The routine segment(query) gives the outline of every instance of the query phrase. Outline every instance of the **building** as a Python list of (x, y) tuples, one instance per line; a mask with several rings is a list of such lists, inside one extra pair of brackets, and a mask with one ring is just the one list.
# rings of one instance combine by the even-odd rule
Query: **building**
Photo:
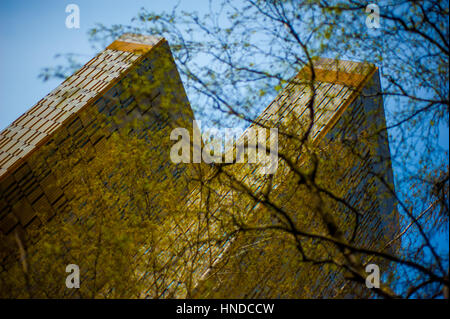
[[(307, 136), (306, 140), (301, 140), (292, 150), (293, 141), (286, 145), (280, 137), (280, 154), (289, 154), (293, 162), (297, 161), (296, 168), (312, 164), (302, 158), (308, 150), (302, 143), (311, 145), (319, 150), (318, 154), (330, 167), (322, 167), (329, 175), (322, 178), (330, 183), (329, 189), (335, 191), (347, 202), (348, 207), (342, 203), (335, 202), (328, 209), (347, 239), (363, 247), (394, 252), (398, 244), (390, 242), (399, 227), (388, 140), (378, 70), (374, 65), (347, 61), (319, 58), (314, 61), (315, 78), (312, 80), (310, 68), (306, 67), (297, 75), (255, 121), (254, 126), (277, 127), (287, 135), (300, 137)], [(361, 289), (343, 278), (345, 273), (323, 263), (313, 263), (314, 256), (309, 256), (310, 262), (303, 260), (291, 235), (280, 235), (269, 229), (241, 236), (228, 247), (225, 256), (201, 278), (194, 295), (203, 298), (341, 298), (370, 296), (369, 289)], [(269, 183), (266, 176), (258, 174), (259, 167), (251, 166), (238, 169), (230, 168), (239, 180), (256, 193), (271, 184), (273, 201), (291, 217), (293, 223), (302, 229), (318, 233), (325, 230), (315, 222), (320, 216), (313, 216), (300, 205), (308, 205), (308, 199), (298, 200), (299, 193), (293, 192), (298, 182), (292, 177), (292, 169), (280, 161), (279, 168)], [(280, 224), (270, 219), (260, 222), (263, 216), (270, 215), (267, 210), (255, 215), (252, 225), (264, 228)], [(371, 259), (385, 270), (390, 268), (388, 263)], [(223, 196), (239, 198), (239, 194), (232, 191)], [(252, 212), (258, 211), (260, 206), (257, 200), (251, 208)], [(350, 206), (361, 213), (356, 221)], [(305, 240), (303, 245), (317, 245), (318, 242)], [(313, 104), (314, 118), (312, 121), (310, 109)], [(299, 196), (309, 196), (307, 191)], [(335, 201), (328, 196), (329, 203)], [(365, 262), (371, 260), (361, 256)], [(345, 164), (345, 158), (352, 161)], [(337, 258), (331, 254), (328, 258)]]
[[(143, 138), (171, 125), (191, 129), (193, 115), (168, 45), (163, 38), (127, 34), (112, 43), (5, 129), (0, 133), (0, 228), (1, 244), (0, 253), (1, 265), (5, 271), (17, 261), (17, 244), (15, 239), (17, 234), (24, 245), (33, 241), (29, 236), (29, 230), (41, 224), (37, 212), (46, 212), (48, 218), (70, 210), (71, 198), (68, 198), (66, 190), (71, 187), (70, 182), (64, 178), (56, 179), (54, 169), (57, 162), (64, 156), (74, 156), (82, 151), (89, 157), (102, 156), (105, 144), (112, 132), (124, 130), (127, 125), (137, 118)], [(159, 143), (170, 143), (168, 134)], [(170, 112), (164, 112), (166, 105), (170, 105)], [(169, 156), (169, 149), (163, 156)]]
[[(3, 276), (17, 263), (18, 245), (34, 242), (28, 235), (29, 229), (41, 227), (38, 212), (46, 212), (49, 219), (56, 214), (70, 214), (72, 198), (66, 195), (72, 183), (56, 177), (53, 168), (62, 156), (68, 158), (82, 151), (87, 158), (102, 158), (106, 142), (113, 132), (128, 130), (127, 124), (137, 119), (140, 124), (137, 134), (143, 139), (157, 140), (160, 144), (154, 145), (169, 163), (170, 128), (185, 127), (192, 134), (197, 129), (193, 123), (194, 118), (167, 43), (163, 38), (126, 34), (115, 41), (3, 131), (0, 135), (0, 229), (3, 240), (0, 253)], [(162, 229), (169, 229), (157, 255), (160, 271), (137, 270), (147, 286), (138, 297), (335, 297), (346, 296), (355, 290), (343, 288), (342, 273), (299, 264), (294, 246), (285, 247), (285, 238), (276, 238), (269, 246), (264, 233), (253, 236), (232, 236), (235, 225), (230, 217), (240, 212), (250, 213), (242, 220), (258, 224), (265, 213), (256, 199), (230, 186), (213, 181), (214, 194), (209, 193), (193, 180), (179, 196), (184, 213), (162, 218), (159, 222)], [(311, 70), (305, 67), (255, 121), (254, 126), (274, 127), (292, 134), (308, 132), (306, 143), (325, 149), (346, 140), (347, 146), (362, 156), (333, 177), (335, 183), (339, 178), (344, 198), (365, 212), (354, 235), (357, 243), (379, 248), (388, 242), (397, 226), (394, 197), (371, 172), (380, 175), (389, 185), (393, 185), (382, 99), (376, 95), (380, 92), (379, 76), (376, 67), (362, 63), (319, 59), (314, 62), (315, 79), (311, 80)], [(297, 202), (290, 199), (289, 169), (280, 158), (279, 168), (271, 180), (260, 174), (258, 165), (237, 163), (224, 170), (230, 179), (238, 179), (252, 191), (273, 187), (276, 200), (281, 200), (297, 222), (304, 217), (296, 211)], [(338, 213), (335, 217), (345, 225), (354, 223), (353, 219), (344, 217), (349, 209), (336, 206)], [(217, 173), (217, 167), (201, 165), (209, 177)], [(373, 137), (361, 143), (364, 132), (374, 132)], [(280, 150), (287, 150), (286, 141), (280, 138)], [(312, 122), (309, 108), (312, 104), (316, 113)], [(186, 176), (185, 168), (194, 165), (187, 165), (176, 174)], [(266, 270), (267, 260), (274, 260)], [(279, 247), (284, 247), (284, 253), (279, 254)]]

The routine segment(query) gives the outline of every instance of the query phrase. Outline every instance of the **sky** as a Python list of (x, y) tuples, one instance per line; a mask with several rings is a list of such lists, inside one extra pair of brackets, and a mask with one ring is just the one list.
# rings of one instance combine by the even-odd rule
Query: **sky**
[[(83, 64), (92, 58), (97, 53), (89, 41), (88, 30), (94, 27), (97, 22), (109, 26), (115, 24), (129, 24), (131, 20), (144, 5), (150, 11), (169, 11), (179, 2), (180, 9), (202, 11), (208, 8), (208, 0), (124, 0), (44, 0), (36, 1), (14, 0), (0, 0), (0, 132), (63, 81), (59, 79), (51, 79), (45, 82), (37, 77), (43, 68), (63, 64), (66, 60), (54, 58), (56, 54), (72, 53), (79, 54), (77, 60)], [(66, 6), (73, 3), (80, 7), (80, 29), (70, 29), (65, 26), (66, 17), (70, 14), (65, 12)], [(449, 140), (449, 134), (446, 128), (441, 129), (440, 144), (448, 150)], [(448, 246), (448, 236), (441, 242)], [(394, 167), (394, 171), (399, 168)]]
[[(77, 54), (77, 61), (83, 64), (89, 60), (97, 53), (89, 42), (88, 30), (94, 27), (97, 22), (105, 25), (122, 24), (128, 24), (143, 6), (150, 11), (170, 11), (174, 5), (179, 4), (180, 9), (202, 11), (208, 8), (208, 0), (101, 0), (43, 0), (37, 1), (15, 0), (0, 0), (0, 39), (1, 43), (0, 60), (0, 128), (1, 131), (63, 81), (59, 79), (51, 79), (45, 82), (37, 77), (43, 68), (58, 65), (64, 65), (65, 60), (56, 58), (56, 54), (73, 53)], [(80, 29), (68, 29), (65, 24), (66, 19), (69, 14), (65, 12), (66, 6), (73, 3), (80, 7)], [(447, 130), (441, 130), (440, 143), (448, 149), (449, 136)]]
[[(55, 59), (56, 54), (71, 53), (81, 54), (76, 59), (83, 64), (92, 58), (96, 53), (88, 39), (87, 31), (97, 23), (101, 23), (106, 25), (130, 23), (132, 18), (138, 13), (139, 9), (145, 6), (150, 11), (169, 11), (180, 1), (180, 8), (200, 11), (207, 6), (207, 1), (193, 0), (189, 1), (159, 0), (128, 0), (124, 1), (114, 0), (42, 0), (38, 1), (12, 0), (0, 0), (0, 7), (0, 118), (0, 130), (2, 130), (62, 82), (62, 80), (53, 79), (45, 82), (37, 77), (43, 68), (65, 63), (65, 59)], [(66, 18), (70, 13), (65, 13), (66, 5), (74, 3), (80, 8), (80, 29), (68, 29), (65, 24)]]

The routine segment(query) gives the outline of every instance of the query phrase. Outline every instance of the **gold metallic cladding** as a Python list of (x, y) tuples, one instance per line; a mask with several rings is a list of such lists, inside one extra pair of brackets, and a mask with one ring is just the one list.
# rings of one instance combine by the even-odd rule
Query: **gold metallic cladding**
[[(365, 79), (367, 76), (362, 73), (350, 73), (342, 71), (337, 71), (318, 68), (314, 68), (314, 74), (315, 76), (314, 81), (324, 82), (345, 85), (345, 86), (357, 88)], [(309, 67), (305, 67), (299, 74), (299, 78), (303, 79), (312, 80), (312, 73)]]
[(157, 44), (153, 45), (140, 44), (136, 43), (126, 42), (117, 40), (113, 42), (105, 49), (113, 50), (130, 52), (141, 55), (146, 53), (151, 50), (154, 46), (158, 44), (159, 42)]
[(327, 133), (331, 130), (338, 121), (347, 108), (353, 103), (360, 94), (362, 90), (367, 84), (369, 80), (373, 78), (374, 74), (379, 69), (373, 65), (372, 67), (366, 76), (363, 77), (350, 96), (345, 102), (335, 113), (322, 130), (318, 135), (314, 142), (314, 143), (318, 143), (321, 139), (325, 137)]
[[(104, 95), (109, 90), (127, 75), (130, 71), (134, 69), (133, 66), (138, 65), (144, 58), (145, 54), (140, 54), (140, 56), (133, 62), (131, 67), (123, 71), (118, 77), (113, 80), (96, 95), (89, 100), (75, 113), (71, 114), (59, 124), (57, 129), (45, 137), (33, 147), (33, 149), (24, 156), (18, 159), (11, 165), (5, 169), (0, 168), (0, 183), (2, 181), (13, 173), (34, 154), (37, 150), (48, 142), (51, 138), (53, 136), (59, 133), (70, 121), (74, 120), (77, 115), (95, 102), (99, 97)], [(138, 46), (143, 46), (149, 48), (147, 52), (161, 45), (167, 41), (163, 38), (152, 46), (136, 44)], [(110, 48), (115, 42), (119, 42), (129, 44), (135, 44), (121, 41), (114, 41), (108, 48), (112, 50), (122, 51), (119, 49)], [(30, 109), (19, 117), (19, 119), (22, 117), (37, 105), (33, 105)], [(69, 77), (59, 85), (62, 85), (72, 77)], [(0, 133), (1, 135), (9, 126), (2, 131)], [(126, 48), (120, 45), (117, 47)]]

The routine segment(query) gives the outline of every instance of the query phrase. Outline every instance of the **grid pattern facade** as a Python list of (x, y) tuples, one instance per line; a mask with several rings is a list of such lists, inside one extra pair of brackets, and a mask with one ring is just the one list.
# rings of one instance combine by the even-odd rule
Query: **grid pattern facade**
[[(101, 154), (103, 144), (112, 131), (99, 126), (100, 115), (112, 116), (120, 110), (125, 110), (126, 118), (141, 118), (151, 110), (156, 113), (167, 89), (164, 79), (158, 79), (159, 84), (149, 96), (143, 108), (134, 97), (127, 95), (121, 90), (121, 81), (134, 72), (153, 74), (152, 70), (160, 66), (162, 53), (171, 51), (163, 38), (124, 35), (99, 54), (0, 133), (0, 230), (3, 236), (11, 236), (14, 231), (25, 233), (27, 227), (40, 225), (35, 212), (44, 211), (50, 215), (70, 210), (70, 198), (65, 197), (64, 188), (56, 187), (56, 180), (52, 170), (54, 158), (50, 154), (70, 145), (91, 150), (94, 156)], [(240, 295), (231, 296), (225, 286), (234, 284), (242, 279), (216, 270), (234, 246), (254, 243), (235, 242), (231, 239), (215, 244), (207, 244), (208, 236), (222, 230), (219, 225), (200, 223), (196, 219), (184, 220), (174, 221), (167, 250), (173, 254), (161, 254), (160, 259), (168, 265), (177, 265), (160, 297), (185, 297), (183, 270), (189, 266), (195, 270), (189, 275), (198, 297), (284, 297), (283, 292), (261, 283), (276, 282), (287, 273), (298, 272), (300, 278), (302, 270), (289, 262), (279, 263), (279, 268), (259, 269), (253, 285), (240, 290)], [(374, 66), (355, 62), (320, 59), (315, 62), (314, 102), (315, 118), (310, 137), (315, 144), (326, 143), (342, 136), (357, 136), (366, 128), (367, 123), (377, 123), (379, 128), (385, 125), (382, 102), (364, 96), (377, 94), (380, 90), (377, 70)], [(312, 95), (311, 85), (305, 79), (312, 74), (306, 67), (298, 75), (262, 113), (255, 121), (263, 125), (280, 125), (294, 114), (298, 122), (298, 134), (306, 126), (308, 115), (308, 104)], [(381, 134), (375, 147), (367, 150), (359, 165), (348, 172), (359, 185), (354, 189), (350, 189), (347, 198), (354, 204), (362, 203), (367, 204), (366, 194), (376, 181), (367, 176), (367, 168), (385, 174), (388, 182), (392, 184), (392, 169), (381, 165), (387, 161), (376, 160), (390, 158), (386, 134)], [(379, 241), (381, 236), (391, 237), (384, 229), (397, 222), (386, 217), (394, 208), (395, 200), (376, 194), (381, 199), (374, 201), (371, 210), (367, 211), (358, 234), (358, 241), (362, 243), (373, 243)], [(236, 177), (255, 192), (264, 186), (265, 180), (261, 176), (260, 167), (238, 163), (235, 169)], [(171, 79), (175, 78), (178, 99), (172, 112), (189, 123), (194, 119), (174, 64), (171, 60), (172, 67), (168, 75)], [(334, 296), (339, 282), (333, 273), (319, 273), (315, 274), (314, 283), (321, 282), (323, 286), (314, 288), (317, 296)], [(222, 214), (224, 207), (240, 196), (233, 191), (219, 187), (210, 215)], [(186, 210), (201, 210), (205, 207), (202, 190), (196, 189), (187, 197)], [(204, 244), (196, 245), (186, 250), (186, 243), (194, 239), (205, 240)], [(8, 262), (9, 252), (0, 250), (2, 267)], [(242, 203), (244, 212), (257, 209), (254, 203)], [(252, 256), (257, 267), (267, 256), (262, 255)], [(149, 120), (148, 127), (151, 135), (151, 129), (165, 124)], [(288, 260), (296, 253), (287, 249), (282, 255)], [(188, 266), (184, 261), (195, 255), (195, 260)], [(143, 291), (142, 297), (152, 296), (152, 291)], [(142, 274), (149, 278), (153, 274)], [(178, 252), (185, 254), (180, 258)], [(245, 131), (241, 139), (247, 136)], [(280, 169), (276, 174), (284, 173)]]
[[(192, 122), (190, 108), (167, 43), (163, 38), (126, 34), (114, 42), (75, 73), (0, 133), (0, 232), (3, 237), (12, 240), (16, 230), (22, 238), (26, 238), (26, 228), (40, 225), (36, 212), (47, 212), (49, 218), (56, 213), (62, 213), (70, 209), (70, 200), (63, 191), (69, 184), (59, 187), (52, 169), (57, 158), (54, 154), (61, 150), (71, 148), (74, 152), (78, 149), (87, 150), (91, 156), (100, 156), (106, 141), (114, 130), (121, 128), (114, 123), (105, 123), (121, 110), (125, 111), (123, 120), (144, 119), (148, 122), (144, 125), (149, 131), (167, 124), (152, 113), (166, 98), (175, 104), (172, 110), (174, 117), (185, 118), (187, 125)], [(141, 75), (157, 84), (146, 96), (144, 102), (139, 102), (135, 96), (126, 93), (121, 87), (124, 80), (137, 74)], [(13, 262), (8, 246), (15, 248), (15, 242), (2, 242), (0, 264), (5, 267), (9, 263)], [(170, 66), (165, 71), (172, 87), (168, 88), (168, 81), (155, 74), (154, 70), (164, 63)], [(177, 97), (167, 96), (169, 91), (177, 91)], [(106, 128), (106, 124), (112, 124), (111, 128)]]
[[(334, 297), (347, 295), (339, 294), (346, 288), (342, 277), (335, 272), (326, 272), (318, 268), (312, 277), (302, 278), (301, 273), (306, 270), (291, 262), (299, 256), (294, 246), (284, 246), (281, 242), (276, 244), (280, 251), (274, 257), (263, 253), (254, 253), (250, 259), (254, 266), (251, 270), (248, 264), (230, 260), (230, 256), (239, 254), (232, 247), (244, 247), (257, 246), (254, 240), (247, 241), (240, 239), (226, 238), (226, 234), (218, 234), (223, 231), (218, 222), (205, 223), (200, 219), (179, 220), (173, 224), (172, 233), (174, 238), (166, 251), (185, 251), (186, 245), (182, 242), (202, 241), (202, 245), (197, 245), (186, 255), (196, 256), (194, 271), (190, 275), (195, 284), (194, 297), (230, 298), (307, 297), (301, 287), (310, 286), (311, 296)], [(293, 113), (299, 124), (296, 134), (300, 134), (308, 121), (308, 103), (314, 93), (315, 118), (310, 137), (314, 144), (327, 143), (342, 137), (355, 137), (355, 143), (363, 131), (374, 129), (368, 126), (372, 123), (376, 123), (376, 128), (383, 128), (385, 124), (382, 100), (373, 98), (380, 90), (379, 80), (377, 70), (374, 66), (355, 62), (320, 59), (315, 64), (316, 79), (313, 93), (309, 81), (303, 80), (308, 77), (308, 70), (302, 70), (299, 74), (261, 114), (250, 127), (258, 125), (267, 126), (279, 126)], [(389, 184), (393, 184), (392, 171), (389, 158), (389, 149), (386, 132), (376, 133), (377, 142), (364, 149), (361, 160), (345, 173), (355, 187), (348, 190), (346, 199), (355, 207), (365, 210), (355, 242), (373, 248), (379, 248), (391, 238), (398, 222), (395, 213), (395, 201), (380, 184), (377, 180), (368, 176), (370, 171), (382, 174)], [(227, 214), (226, 209), (240, 203), (237, 208), (249, 213), (259, 206), (254, 202), (246, 203), (237, 191), (217, 184), (217, 192), (207, 213), (212, 221), (216, 215)], [(236, 178), (255, 192), (265, 186), (265, 180), (261, 166), (245, 164), (233, 164), (232, 171)], [(173, 272), (174, 276), (163, 296), (185, 297), (184, 289), (180, 289), (186, 279), (179, 275), (185, 266), (181, 263)], [(196, 188), (187, 198), (186, 206), (188, 210), (206, 211), (204, 194)], [(296, 273), (298, 290), (288, 293), (278, 286), (288, 274)], [(167, 256), (166, 265), (176, 263), (177, 253)], [(270, 268), (264, 268), (268, 258), (274, 258), (277, 266)], [(226, 239), (217, 244), (207, 243), (213, 237)], [(247, 131), (238, 140), (256, 138)], [(236, 266), (246, 278), (237, 276)], [(282, 176), (285, 172), (280, 168), (275, 175)], [(350, 291), (354, 291), (355, 287), (348, 287)], [(336, 209), (346, 210), (341, 207)]]
[[(359, 145), (358, 140), (363, 132), (368, 131), (375, 133), (377, 129), (385, 127), (384, 111), (381, 98), (375, 98), (380, 91), (378, 72), (375, 67), (356, 62), (321, 59), (315, 65), (316, 77), (314, 95), (314, 122), (309, 136), (316, 145), (324, 145), (343, 138), (353, 140), (354, 145), (362, 149), (357, 165), (348, 169), (341, 178), (348, 178), (353, 186), (344, 198), (354, 207), (364, 212), (359, 224), (355, 242), (366, 247), (381, 249), (393, 236), (398, 224), (394, 197), (379, 179), (373, 177), (373, 173), (378, 174), (392, 187), (393, 179), (386, 130), (374, 135), (375, 142), (368, 145)], [(230, 250), (226, 255), (238, 256), (248, 254), (248, 258), (225, 257), (223, 262), (206, 272), (195, 293), (196, 297), (219, 298), (244, 298), (349, 297), (348, 292), (355, 293), (356, 286), (348, 287), (342, 275), (333, 271), (326, 271), (322, 268), (298, 264), (299, 254), (294, 244), (286, 245), (282, 240), (274, 244), (272, 240), (268, 240), (264, 243), (263, 237), (249, 239), (245, 238), (233, 243), (237, 250), (233, 250), (233, 245), (225, 247)], [(307, 125), (309, 116), (308, 105), (312, 95), (310, 84), (300, 80), (309, 73), (304, 69), (263, 112), (256, 122), (263, 125), (280, 124), (293, 114), (298, 122), (298, 137)], [(265, 186), (265, 181), (258, 166), (236, 171), (238, 178), (256, 192)], [(274, 245), (279, 248), (276, 253), (265, 252), (266, 245)], [(228, 191), (222, 196), (223, 200), (234, 196), (233, 191)], [(280, 167), (275, 175), (282, 176), (287, 172)], [(287, 290), (282, 283), (289, 277), (290, 286)], [(346, 207), (336, 207), (337, 211), (346, 212)], [(292, 217), (300, 218), (293, 210)], [(250, 211), (256, 207), (245, 207)], [(345, 235), (350, 238), (349, 230)], [(339, 218), (346, 214), (339, 214)]]

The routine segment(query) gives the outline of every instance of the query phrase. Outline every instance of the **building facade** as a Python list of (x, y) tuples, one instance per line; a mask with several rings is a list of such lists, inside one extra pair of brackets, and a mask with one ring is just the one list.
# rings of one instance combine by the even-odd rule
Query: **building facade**
[[(291, 158), (292, 167), (286, 164), (286, 159), (279, 159), (279, 168), (270, 180), (258, 173), (259, 167), (247, 165), (238, 169), (231, 168), (229, 173), (256, 193), (270, 185), (272, 202), (279, 205), (271, 210), (260, 209), (261, 205), (255, 200), (242, 209), (253, 212), (260, 210), (249, 225), (263, 229), (256, 232), (247, 232), (237, 238), (227, 249), (226, 256), (205, 274), (193, 295), (204, 298), (324, 298), (369, 297), (370, 291), (344, 278), (346, 272), (330, 266), (320, 259), (339, 259), (337, 255), (327, 252), (328, 246), (317, 256), (308, 252), (319, 248), (324, 242), (294, 238), (287, 225), (284, 232), (272, 231), (270, 227), (286, 225), (286, 220), (278, 217), (261, 221), (266, 216), (271, 215), (276, 208), (279, 214), (286, 214), (297, 229), (309, 231), (313, 234), (326, 234), (327, 230), (317, 220), (321, 220), (320, 212), (328, 213), (342, 232), (345, 239), (357, 246), (393, 253), (398, 244), (391, 241), (399, 227), (385, 118), (378, 69), (370, 64), (321, 58), (314, 61), (314, 80), (309, 68), (305, 67), (286, 87), (255, 121), (254, 126), (278, 127), (280, 139), (279, 152)], [(299, 184), (298, 175), (291, 171), (311, 164), (306, 154), (311, 146), (318, 151), (318, 155), (326, 164), (318, 167), (326, 176), (318, 177), (317, 185), (329, 188), (344, 201), (339, 202), (325, 195), (328, 207), (317, 207), (311, 204), (317, 199), (310, 191), (293, 191)], [(389, 264), (366, 256), (360, 256), (364, 263), (373, 262), (387, 273), (392, 270)], [(233, 196), (237, 201), (245, 201), (245, 197), (232, 190), (224, 191), (223, 200)], [(301, 141), (297, 143), (290, 138), (288, 143), (283, 143), (283, 135), (298, 137)], [(299, 250), (299, 244), (305, 247), (304, 257)], [(263, 195), (259, 201), (267, 200)]]
[[(113, 132), (130, 129), (127, 124), (137, 121), (142, 138), (147, 138), (154, 133), (170, 126), (192, 128), (193, 115), (168, 45), (164, 38), (126, 34), (115, 41), (76, 72), (0, 133), (0, 231), (1, 241), (0, 256), (3, 275), (7, 276), (8, 269), (18, 261), (18, 238), (25, 247), (33, 242), (29, 230), (39, 228), (42, 222), (37, 214), (45, 212), (45, 218), (51, 219), (56, 214), (70, 214), (72, 198), (68, 195), (67, 189), (73, 187), (67, 177), (56, 177), (56, 166), (60, 160), (82, 152), (87, 159), (102, 156), (106, 143)], [(170, 142), (168, 135), (157, 143), (161, 144)], [(168, 162), (169, 150), (163, 154)]]
[[(170, 128), (185, 127), (192, 136), (195, 130), (194, 117), (167, 43), (163, 38), (125, 34), (110, 45), (0, 133), (0, 188), (1, 276), (8, 276), (8, 270), (19, 262), (21, 245), (32, 245), (35, 238), (30, 238), (28, 229), (40, 228), (43, 211), (49, 220), (57, 214), (70, 214), (74, 197), (70, 195), (71, 181), (57, 175), (55, 168), (61, 158), (69, 158), (82, 152), (87, 161), (104, 156), (105, 146), (112, 133), (130, 130), (129, 124), (138, 121), (140, 126), (133, 131), (144, 140), (152, 140), (154, 152), (182, 177), (191, 176), (184, 170), (195, 165), (186, 164), (178, 173), (179, 166), (170, 164)], [(299, 227), (311, 227), (305, 223), (315, 219), (300, 206), (309, 201), (307, 197), (299, 201), (294, 182), (295, 176), (284, 158), (278, 157), (278, 170), (269, 176), (262, 174), (259, 164), (236, 163), (226, 168), (210, 165), (200, 165), (204, 180), (193, 179), (179, 195), (182, 212), (158, 219), (161, 229), (168, 229), (155, 255), (159, 270), (137, 269), (144, 287), (138, 297), (150, 298), (181, 297), (267, 298), (276, 297), (328, 297), (365, 296), (366, 292), (355, 293), (355, 287), (346, 286), (343, 273), (335, 269), (308, 264), (299, 258), (297, 247), (288, 237), (268, 231), (238, 234), (236, 220), (258, 226), (274, 225), (278, 221), (267, 217), (272, 213), (262, 206), (260, 197), (250, 196), (270, 187), (274, 202), (281, 203), (279, 208), (288, 213)], [(347, 232), (343, 235), (360, 245), (380, 249), (388, 244), (398, 226), (393, 189), (393, 181), (378, 70), (374, 65), (320, 58), (314, 62), (314, 73), (306, 66), (249, 127), (279, 128), (280, 153), (288, 153), (300, 167), (309, 166), (306, 151), (316, 146), (331, 172), (327, 183), (339, 185), (337, 193), (345, 199), (346, 205), (330, 200), (328, 210), (335, 211), (334, 217)], [(21, 296), (20, 292), (8, 293), (15, 289), (2, 281), (1, 296)], [(306, 136), (299, 145), (282, 136)], [(111, 288), (106, 286), (100, 296), (109, 296)], [(249, 141), (257, 136), (247, 136), (248, 129), (241, 138)], [(361, 211), (357, 218), (352, 217), (351, 209)], [(309, 230), (320, 230), (323, 225), (319, 222)], [(220, 174), (224, 179), (212, 180), (207, 178)], [(210, 181), (209, 187), (204, 187), (205, 179)], [(315, 245), (306, 239), (303, 245)], [(155, 208), (154, 215), (160, 214), (161, 210)]]

